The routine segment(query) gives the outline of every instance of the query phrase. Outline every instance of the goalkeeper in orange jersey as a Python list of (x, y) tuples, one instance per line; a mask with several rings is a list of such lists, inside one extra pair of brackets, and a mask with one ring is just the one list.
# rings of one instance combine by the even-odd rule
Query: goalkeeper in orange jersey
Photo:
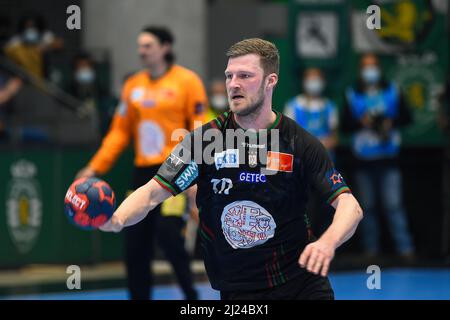
[[(169, 30), (159, 27), (146, 27), (140, 33), (137, 40), (139, 55), (144, 66), (143, 70), (129, 77), (124, 84), (120, 102), (108, 133), (105, 137), (100, 148), (85, 168), (80, 170), (77, 177), (87, 177), (104, 174), (111, 168), (120, 154), (133, 139), (135, 158), (134, 163), (133, 190), (150, 180), (178, 142), (170, 138), (175, 129), (193, 130), (196, 123), (200, 125), (204, 119), (207, 102), (205, 89), (198, 75), (192, 71), (174, 63), (175, 58), (172, 49), (174, 38)], [(148, 215), (144, 222), (126, 229), (125, 236), (125, 256), (129, 290), (131, 299), (149, 299), (152, 277), (149, 266), (155, 251), (154, 247), (155, 237), (171, 263), (186, 299), (197, 299), (197, 294), (192, 285), (192, 276), (189, 265), (189, 256), (184, 247), (181, 231), (184, 225), (182, 216), (193, 204), (192, 198), (182, 195), (157, 208), (158, 214)]]

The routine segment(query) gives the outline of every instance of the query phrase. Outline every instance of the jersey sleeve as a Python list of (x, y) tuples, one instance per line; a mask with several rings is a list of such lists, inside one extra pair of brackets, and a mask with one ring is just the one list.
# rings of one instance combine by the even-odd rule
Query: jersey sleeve
[(336, 170), (332, 161), (327, 151), (323, 146), (318, 139), (305, 131), (303, 131), (302, 138), (300, 140), (299, 152), (302, 153), (301, 158), (303, 165), (304, 174), (309, 184), (313, 187), (313, 191), (318, 192), (322, 199), (330, 204), (341, 194), (346, 192), (350, 193), (351, 191), (341, 174)]
[(186, 82), (186, 90), (187, 98), (186, 100), (187, 104), (186, 109), (187, 115), (188, 129), (193, 130), (202, 125), (205, 124), (206, 118), (206, 109), (208, 104), (207, 99), (206, 91), (202, 82), (200, 78), (196, 74), (192, 74)]
[(194, 160), (194, 155), (193, 151), (194, 147), (193, 131), (185, 136), (183, 140), (177, 145), (175, 147), (160, 167), (157, 173), (153, 178), (162, 187), (174, 195), (176, 195), (186, 190), (191, 186), (196, 184), (199, 176), (199, 165)]
[(119, 156), (128, 145), (129, 144), (132, 132), (132, 115), (129, 106), (129, 86), (125, 84), (122, 92), (121, 99), (114, 115), (111, 125), (107, 134), (103, 139), (101, 146), (89, 163), (89, 167), (95, 170), (98, 174), (103, 174), (110, 170)]

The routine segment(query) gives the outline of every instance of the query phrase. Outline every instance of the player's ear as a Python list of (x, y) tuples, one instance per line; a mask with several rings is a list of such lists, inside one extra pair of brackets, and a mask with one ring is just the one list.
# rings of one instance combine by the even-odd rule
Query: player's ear
[(267, 88), (273, 89), (276, 85), (278, 81), (278, 75), (276, 73), (272, 73), (267, 76)]

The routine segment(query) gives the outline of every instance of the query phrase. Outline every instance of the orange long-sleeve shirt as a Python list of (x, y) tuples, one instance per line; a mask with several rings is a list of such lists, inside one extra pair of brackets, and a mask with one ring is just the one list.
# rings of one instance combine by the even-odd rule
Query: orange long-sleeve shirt
[(179, 141), (171, 141), (172, 131), (182, 128), (189, 130), (194, 129), (195, 121), (204, 122), (207, 103), (206, 93), (202, 81), (194, 72), (178, 65), (173, 65), (166, 74), (157, 79), (151, 79), (147, 71), (141, 71), (130, 77), (124, 84), (120, 103), (115, 114), (109, 131), (103, 140), (100, 148), (89, 163), (89, 167), (93, 169), (100, 174), (107, 172), (113, 165), (121, 153), (128, 145), (132, 138), (134, 143), (135, 157), (134, 164), (138, 167), (142, 167), (161, 164)]

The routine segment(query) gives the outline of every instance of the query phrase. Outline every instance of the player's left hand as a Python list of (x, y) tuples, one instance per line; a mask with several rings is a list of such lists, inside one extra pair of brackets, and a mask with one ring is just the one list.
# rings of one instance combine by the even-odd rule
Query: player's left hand
[(319, 274), (324, 277), (328, 274), (330, 264), (334, 256), (335, 252), (334, 246), (326, 241), (320, 239), (306, 246), (299, 259), (299, 263), (301, 267), (306, 267), (307, 270), (315, 274)]

